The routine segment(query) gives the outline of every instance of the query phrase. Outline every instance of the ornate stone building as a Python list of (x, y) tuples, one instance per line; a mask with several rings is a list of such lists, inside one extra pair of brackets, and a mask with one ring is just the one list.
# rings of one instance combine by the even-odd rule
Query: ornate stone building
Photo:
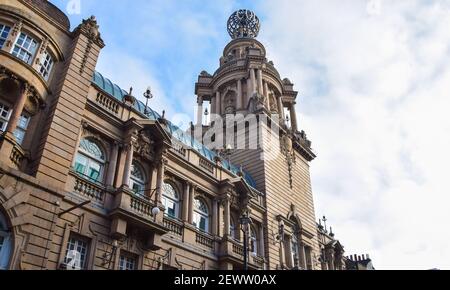
[[(95, 17), (87, 19), (71, 32), (68, 17), (47, 0), (2, 0), (0, 6), (0, 208), (0, 269), (240, 269), (244, 267), (245, 253), (244, 240), (248, 240), (247, 260), (249, 269), (345, 269), (342, 245), (316, 224), (308, 163), (316, 157), (304, 132), (299, 132), (295, 108), (297, 93), (289, 80), (281, 78), (273, 63), (267, 60), (265, 47), (255, 39), (259, 29), (259, 19), (250, 11), (238, 11), (229, 20), (229, 32), (233, 39), (225, 48), (218, 70), (212, 75), (202, 72), (195, 87), (199, 106), (198, 126), (201, 135), (218, 124), (218, 119), (204, 127), (203, 113), (204, 103), (210, 102), (213, 115), (241, 114), (246, 117), (252, 114), (267, 115), (280, 133), (277, 143), (270, 148), (264, 141), (254, 149), (215, 151), (210, 149), (151, 109), (96, 71), (96, 63), (104, 44)], [(266, 136), (274, 127), (259, 120), (259, 135)], [(251, 135), (247, 127), (243, 138), (248, 142)]]

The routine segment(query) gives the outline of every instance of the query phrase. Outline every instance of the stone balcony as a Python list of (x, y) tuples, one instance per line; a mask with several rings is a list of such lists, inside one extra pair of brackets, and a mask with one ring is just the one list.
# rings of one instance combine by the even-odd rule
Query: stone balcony
[[(238, 267), (243, 267), (244, 261), (244, 249), (243, 242), (234, 239), (228, 236), (225, 237), (224, 236), (220, 245), (219, 254), (219, 258), (220, 262), (230, 263)], [(264, 258), (257, 255), (252, 255), (252, 253), (248, 253), (248, 265), (250, 270), (260, 270), (264, 269)]]
[(160, 208), (160, 212), (157, 216), (153, 216), (152, 210), (157, 206), (154, 202), (142, 196), (137, 195), (125, 186), (117, 190), (111, 207), (110, 216), (112, 220), (111, 231), (112, 236), (118, 239), (125, 238), (127, 235), (127, 228), (130, 227), (141, 229), (147, 236), (147, 248), (153, 250), (157, 250), (161, 248), (161, 237), (170, 230), (164, 222), (162, 208)]

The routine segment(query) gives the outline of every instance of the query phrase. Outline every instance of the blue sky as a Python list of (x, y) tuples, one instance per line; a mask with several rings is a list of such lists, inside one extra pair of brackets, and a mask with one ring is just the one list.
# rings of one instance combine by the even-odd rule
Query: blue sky
[[(448, 165), (450, 161), (450, 118), (448, 112), (450, 105), (450, 31), (450, 4), (448, 0), (348, 0), (336, 1), (318, 0), (212, 1), (164, 0), (159, 1), (81, 0), (81, 15), (71, 15), (72, 28), (92, 14), (97, 16), (106, 45), (100, 56), (98, 70), (124, 88), (134, 86), (136, 97), (150, 84), (156, 95), (151, 106), (159, 111), (165, 108), (172, 119), (183, 113), (193, 117), (195, 101), (194, 84), (202, 69), (213, 73), (229, 37), (226, 31), (226, 20), (234, 10), (244, 7), (254, 10), (262, 20), (261, 34), (258, 38), (266, 47), (268, 55), (283, 76), (291, 79), (300, 93), (297, 108), (300, 127), (307, 132), (319, 156), (312, 164), (311, 170), (317, 217), (326, 214), (338, 237), (346, 247), (348, 254), (371, 254), (376, 267), (382, 269), (450, 269), (450, 232), (445, 229), (450, 217), (449, 204)], [(69, 0), (52, 0), (64, 10)]]
[[(198, 75), (203, 69), (212, 73), (217, 67), (219, 58), (225, 46), (230, 39), (226, 31), (226, 22), (230, 14), (237, 9), (244, 7), (258, 11), (257, 1), (200, 1), (196, 0), (180, 1), (156, 0), (152, 1), (144, 0), (124, 1), (118, 0), (101, 0), (91, 1), (81, 0), (81, 14), (69, 14), (73, 30), (84, 18), (95, 14), (101, 27), (102, 36), (106, 43), (99, 61), (97, 69), (106, 76), (127, 90), (130, 86), (134, 87), (135, 95), (139, 97), (149, 84), (154, 88), (156, 98), (152, 106), (159, 110), (166, 109), (171, 116), (176, 112), (188, 113), (193, 117), (192, 109), (195, 103), (194, 86)], [(69, 0), (54, 0), (53, 3), (65, 11)], [(264, 17), (263, 13), (259, 13), (260, 18)]]

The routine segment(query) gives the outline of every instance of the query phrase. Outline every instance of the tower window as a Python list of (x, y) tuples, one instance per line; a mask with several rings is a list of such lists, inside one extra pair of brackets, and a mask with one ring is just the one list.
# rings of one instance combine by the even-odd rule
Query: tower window
[(46, 80), (48, 80), (52, 69), (53, 67), (54, 61), (51, 55), (47, 50), (42, 57), (40, 63), (39, 68), (39, 72), (43, 77)]
[(31, 65), (38, 46), (38, 42), (28, 35), (22, 32), (18, 38), (12, 52), (13, 55), (27, 63)]
[(10, 27), (2, 24), (0, 24), (0, 49), (2, 48), (8, 36), (10, 31)]

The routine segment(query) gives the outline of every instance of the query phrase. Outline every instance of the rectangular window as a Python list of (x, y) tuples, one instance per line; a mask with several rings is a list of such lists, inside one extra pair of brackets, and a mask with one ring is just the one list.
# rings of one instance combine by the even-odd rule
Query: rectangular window
[[(13, 135), (14, 135), (18, 144), (20, 145), (22, 144), (30, 121), (30, 118), (24, 115), (22, 115), (18, 123), (16, 130)], [(0, 103), (0, 132), (4, 132), (6, 129), (11, 116), (12, 110), (7, 105)]]
[(9, 120), (11, 115), (11, 109), (7, 106), (1, 103), (0, 104), (0, 131), (3, 132), (5, 131)]
[(126, 270), (130, 271), (137, 270), (137, 257), (133, 255), (127, 254), (121, 254), (119, 261), (119, 270)]
[(52, 57), (48, 51), (46, 51), (42, 57), (40, 63), (39, 72), (43, 77), (46, 80), (48, 80), (52, 69), (53, 68), (53, 64), (54, 62)]
[(36, 51), (37, 50), (38, 42), (36, 41), (32, 38), (24, 33), (21, 33), (17, 40), (12, 52), (13, 55), (27, 63), (31, 65)]
[(313, 264), (312, 253), (312, 249), (309, 247), (305, 247), (306, 262), (307, 270), (313, 270)]
[(22, 145), (30, 119), (29, 117), (22, 115), (20, 119), (17, 127), (14, 133), (14, 135), (18, 144)]
[(80, 237), (71, 236), (68, 241), (66, 254), (64, 262), (68, 270), (81, 270), (86, 269), (86, 265), (88, 249), (88, 243), (86, 239), (78, 238)]
[(10, 31), (10, 27), (6, 26), (7, 25), (0, 24), (0, 49), (2, 48), (8, 36)]

